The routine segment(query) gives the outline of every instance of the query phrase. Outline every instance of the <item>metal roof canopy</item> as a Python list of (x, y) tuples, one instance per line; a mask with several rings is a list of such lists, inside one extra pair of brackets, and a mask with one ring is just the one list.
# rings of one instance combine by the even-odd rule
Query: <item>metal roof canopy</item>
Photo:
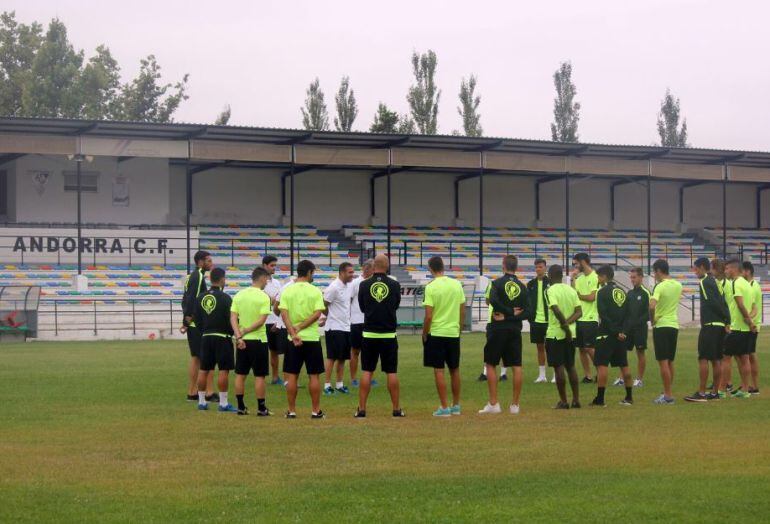
[(378, 149), (393, 147), (421, 149), (441, 149), (470, 152), (481, 151), (559, 156), (599, 157), (628, 160), (664, 159), (671, 162), (706, 165), (712, 165), (727, 162), (734, 166), (749, 167), (770, 167), (770, 152), (725, 150), (696, 148), (672, 148), (656, 146), (621, 145), (587, 143), (561, 143), (549, 141), (492, 137), (479, 138), (445, 135), (409, 135), (356, 132), (316, 131), (235, 126), (225, 126), (179, 123), (154, 123), (38, 118), (4, 117), (0, 119), (0, 133), (43, 134), (49, 135), (174, 140), (188, 140), (193, 139), (283, 145), (297, 144)]

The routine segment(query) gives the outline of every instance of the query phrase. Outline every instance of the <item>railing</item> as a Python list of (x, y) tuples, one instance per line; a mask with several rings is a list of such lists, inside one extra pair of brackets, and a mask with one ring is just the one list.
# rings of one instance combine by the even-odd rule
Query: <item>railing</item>
[(132, 300), (100, 300), (94, 299), (74, 302), (53, 300), (41, 302), (38, 312), (38, 332), (58, 336), (70, 333), (92, 334), (96, 336), (103, 332), (130, 331), (135, 336), (140, 329), (150, 331), (168, 329), (174, 332), (183, 324), (180, 299)]
[[(290, 249), (286, 245), (288, 239), (276, 238), (261, 238), (247, 237), (245, 238), (228, 238), (218, 239), (206, 238), (199, 242), (200, 248), (212, 251), (224, 251), (229, 254), (230, 265), (235, 267), (235, 259), (242, 253), (252, 253), (257, 249), (253, 246), (258, 244), (260, 257), (268, 255), (284, 255)], [(321, 259), (333, 266), (335, 257), (347, 258), (350, 251), (336, 247), (337, 242), (321, 239), (299, 239), (294, 241), (294, 248), (295, 260), (306, 258), (316, 262)], [(238, 244), (253, 244), (248, 246)]]

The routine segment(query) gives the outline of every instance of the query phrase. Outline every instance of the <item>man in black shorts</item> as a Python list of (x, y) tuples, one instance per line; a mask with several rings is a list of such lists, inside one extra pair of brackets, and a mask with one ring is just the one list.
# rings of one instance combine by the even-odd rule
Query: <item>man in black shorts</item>
[(200, 327), (202, 337), (201, 350), (201, 361), (198, 379), (198, 410), (208, 410), (205, 390), (209, 375), (213, 374), (213, 369), (218, 368), (219, 412), (237, 412), (236, 408), (228, 403), (229, 373), (234, 367), (233, 346), (232, 336), (233, 332), (230, 318), (232, 298), (223, 291), (225, 284), (225, 270), (221, 268), (213, 268), (210, 273), (211, 283), (211, 289), (199, 295), (194, 316), (195, 324)]
[(387, 384), (392, 403), (392, 417), (406, 416), (400, 405), (400, 388), (397, 373), (398, 362), (397, 319), (396, 313), (401, 301), (401, 288), (399, 283), (388, 276), (389, 260), (386, 255), (377, 255), (374, 260), (374, 274), (368, 279), (360, 283), (358, 297), (359, 306), (364, 315), (364, 326), (361, 359), (362, 376), (359, 391), (359, 404), (354, 416), (358, 418), (366, 418), (366, 405), (371, 386), (371, 378), (380, 360), (381, 371), (387, 375)]
[[(351, 262), (342, 262), (338, 269), (338, 278), (329, 284), (323, 294), (326, 307), (326, 319), (324, 325), (327, 356), (326, 365), (325, 382), (323, 391), (324, 395), (343, 394), (348, 394), (349, 390), (344, 384), (343, 378), (345, 361), (349, 360), (351, 356), (350, 327), (350, 309), (351, 303), (350, 296), (351, 288), (350, 284), (353, 279), (354, 271)], [(332, 388), (331, 377), (333, 371), (336, 371), (336, 383)]]
[[(638, 364), (637, 371), (637, 376), (633, 383), (633, 387), (642, 387), (646, 364), (646, 353), (648, 342), (649, 304), (650, 292), (643, 284), (644, 274), (642, 267), (635, 267), (630, 270), (629, 275), (633, 287), (628, 291), (626, 301), (627, 313), (627, 320), (626, 343), (628, 351), (636, 350)], [(613, 385), (618, 386), (625, 385), (624, 378), (620, 375)]]
[[(270, 298), (271, 302), (271, 311), (268, 317), (265, 325), (269, 355), (271, 374), (272, 379), (270, 384), (277, 385), (283, 385), (284, 381), (279, 375), (279, 355), (284, 353), (285, 346), (279, 336), (282, 324), (279, 315), (273, 309), (277, 298), (280, 294), (281, 290), (281, 284), (275, 276), (277, 265), (277, 258), (272, 255), (265, 255), (262, 260), (262, 268), (267, 272), (268, 276), (267, 282), (264, 290)], [(286, 336), (282, 337), (285, 341)]]
[(265, 323), (271, 310), (271, 298), (263, 291), (267, 282), (268, 274), (263, 268), (259, 267), (252, 271), (252, 286), (238, 292), (233, 299), (231, 307), (231, 324), (236, 338), (235, 389), (238, 407), (238, 415), (248, 415), (248, 410), (244, 401), (245, 380), (249, 373), (253, 372), (255, 379), (255, 391), (258, 403), (257, 416), (267, 416), (271, 414), (265, 403), (265, 379), (269, 371), (269, 359)]
[(309, 378), (308, 389), (310, 394), (312, 407), (311, 419), (322, 419), (326, 416), (320, 408), (320, 399), (321, 391), (320, 374), (324, 372), (324, 361), (319, 332), (318, 321), (325, 308), (322, 292), (312, 284), (315, 266), (310, 260), (301, 260), (297, 266), (297, 277), (293, 284), (285, 286), (280, 296), (279, 303), (282, 319), (286, 327), (289, 340), (284, 358), (283, 370), (287, 377), (286, 387), (288, 406), (286, 418), (292, 419), (296, 418), (297, 378), (304, 364)]
[(626, 315), (626, 293), (614, 283), (614, 272), (611, 266), (605, 265), (599, 268), (597, 272), (598, 282), (600, 287), (596, 295), (597, 310), (599, 321), (597, 341), (594, 357), (594, 364), (597, 370), (597, 396), (592, 400), (591, 405), (605, 407), (605, 394), (608, 376), (608, 366), (617, 367), (621, 369), (626, 391), (626, 397), (619, 404), (628, 406), (633, 404), (631, 375), (628, 365), (626, 345), (626, 330), (628, 326)]
[(522, 346), (521, 335), (522, 321), (529, 317), (529, 304), (525, 286), (516, 275), (519, 260), (513, 255), (506, 255), (503, 259), (502, 269), (505, 274), (491, 283), (489, 302), (492, 309), (492, 317), (488, 330), (488, 336), (484, 351), (484, 359), (487, 369), (487, 381), (489, 393), (489, 402), (478, 412), (482, 414), (494, 414), (502, 412), (498, 400), (496, 367), (502, 362), (505, 367), (511, 366), (513, 373), (513, 399), (508, 411), (512, 414), (518, 414), (520, 410), (519, 401), (522, 384)]
[[(692, 402), (705, 402), (709, 400), (715, 400), (719, 398), (717, 389), (720, 382), (720, 370), (727, 327), (730, 323), (730, 316), (729, 309), (716, 281), (710, 274), (711, 264), (708, 258), (702, 257), (694, 262), (693, 271), (699, 280), (700, 321), (701, 327), (698, 339), (699, 389), (692, 395), (685, 397), (685, 401)], [(714, 380), (712, 392), (706, 392), (710, 362), (712, 367)]]
[[(194, 261), (196, 268), (187, 276), (184, 286), (184, 293), (182, 298), (183, 322), (179, 332), (186, 335), (191, 358), (188, 366), (189, 380), (187, 400), (194, 401), (198, 399), (197, 392), (198, 375), (200, 367), (200, 357), (201, 333), (193, 318), (196, 306), (196, 300), (199, 295), (207, 290), (205, 275), (214, 266), (209, 252), (200, 250), (194, 254)], [(208, 401), (215, 401), (219, 398), (213, 391), (213, 375), (210, 376), (206, 389)]]
[[(548, 329), (546, 333), (546, 348), (548, 363), (553, 369), (560, 401), (556, 404), (555, 409), (560, 409), (580, 408), (579, 393), (579, 382), (575, 365), (575, 347), (574, 343), (575, 329), (575, 322), (583, 315), (578, 295), (574, 288), (563, 283), (563, 271), (561, 265), (552, 265), (548, 271), (550, 285), (546, 295), (547, 305), (550, 311)], [(566, 390), (566, 383), (568, 377), (572, 393), (572, 404), (567, 403)]]
[[(352, 387), (359, 387), (358, 373), (360, 353), (363, 341), (363, 336), (364, 316), (358, 304), (358, 294), (360, 283), (372, 276), (374, 264), (372, 259), (368, 259), (362, 264), (361, 271), (361, 275), (353, 279), (350, 285), (351, 287), (350, 324), (351, 354), (349, 367)], [(372, 378), (371, 385), (377, 386), (376, 380)]]
[(582, 383), (593, 383), (590, 367), (594, 355), (598, 324), (598, 316), (596, 302), (596, 293), (598, 289), (598, 277), (591, 265), (590, 255), (581, 252), (576, 254), (573, 259), (574, 268), (571, 274), (571, 285), (577, 292), (581, 302), (582, 316), (577, 323), (576, 334), (576, 345), (580, 353), (580, 358), (584, 375)]
[(534, 383), (547, 383), (546, 370), (546, 360), (545, 341), (548, 324), (549, 311), (545, 304), (546, 300), (546, 293), (550, 282), (546, 272), (546, 261), (543, 259), (535, 259), (535, 266), (536, 277), (531, 280), (527, 283), (527, 287), (530, 309), (530, 316), (529, 320), (530, 328), (530, 342), (536, 345), (539, 370), (538, 377)]

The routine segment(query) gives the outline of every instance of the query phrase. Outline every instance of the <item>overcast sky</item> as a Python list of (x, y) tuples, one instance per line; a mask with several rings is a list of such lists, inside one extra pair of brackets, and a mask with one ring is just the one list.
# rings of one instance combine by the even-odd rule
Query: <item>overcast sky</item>
[(770, 32), (767, 28), (770, 6), (761, 1), (549, 1), (536, 2), (488, 1), (229, 1), (225, 2), (181, 1), (4, 0), (1, 10), (15, 10), (20, 21), (47, 21), (57, 16), (67, 24), (71, 41), (89, 56), (97, 45), (106, 43), (121, 65), (126, 79), (136, 73), (140, 58), (154, 52), (168, 82), (190, 73), (189, 98), (174, 117), (179, 122), (211, 123), (225, 104), (232, 106), (231, 124), (301, 128), (300, 110), (308, 83), (319, 76), (332, 117), (334, 94), (343, 75), (349, 76), (360, 107), (354, 130), (367, 131), (379, 100), (402, 113), (408, 110), (405, 94), (412, 81), (410, 55), (432, 48), (438, 55), (437, 83), (441, 89), (439, 133), (461, 129), (457, 98), (461, 77), (477, 74), (485, 136), (550, 139), (554, 90), (552, 76), (560, 61), (571, 60), (581, 108), (580, 141), (649, 145), (657, 142), (656, 115), (667, 86), (680, 99), (692, 146), (770, 150)]

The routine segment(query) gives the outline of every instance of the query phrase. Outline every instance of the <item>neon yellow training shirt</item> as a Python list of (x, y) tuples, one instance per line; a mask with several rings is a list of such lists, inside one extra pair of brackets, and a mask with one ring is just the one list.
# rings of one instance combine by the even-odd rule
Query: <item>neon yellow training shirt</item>
[[(323, 311), (325, 308), (322, 292), (317, 288), (308, 282), (297, 282), (285, 288), (280, 296), (279, 309), (288, 311), (289, 317), (293, 326), (307, 319), (317, 311)], [(297, 334), (302, 341), (312, 342), (316, 342), (320, 340), (317, 320)]]
[(543, 280), (537, 279), (537, 297), (536, 308), (535, 323), (546, 323), (545, 312), (545, 304), (543, 298)]
[(741, 276), (731, 281), (728, 280), (725, 287), (725, 296), (730, 310), (731, 320), (731, 329), (734, 331), (749, 332), (750, 328), (739, 309), (735, 297), (742, 297), (746, 310), (750, 313), (753, 302), (753, 294), (750, 284)]
[[(558, 283), (550, 285), (546, 292), (547, 307), (557, 306), (566, 319), (573, 315), (577, 307), (581, 306), (581, 302), (575, 289), (563, 283)], [(551, 312), (549, 316), (548, 326), (546, 334), (546, 338), (550, 339), (561, 340), (565, 339), (566, 335), (563, 330), (557, 317)], [(570, 328), (573, 338), (576, 336), (576, 323), (571, 323)]]
[[(582, 272), (575, 281), (575, 289), (579, 295), (588, 295), (598, 290), (598, 275), (592, 270), (590, 274), (586, 275)], [(593, 302), (580, 300), (582, 311), (582, 316), (579, 321), (591, 321), (598, 322), (598, 313), (596, 299)]]
[(440, 337), (449, 337), (456, 338), (460, 336), (460, 317), (459, 306), (465, 303), (465, 295), (461, 283), (455, 279), (444, 276), (440, 276), (431, 281), (425, 288), (423, 306), (429, 306), (433, 308), (433, 315), (430, 330), (430, 335)]
[[(256, 287), (251, 286), (238, 292), (234, 297), (231, 307), (231, 312), (238, 313), (238, 324), (242, 330), (252, 325), (263, 315), (269, 315), (271, 310), (270, 303), (270, 297), (262, 290)], [(263, 324), (260, 328), (243, 336), (243, 340), (255, 340), (266, 342), (267, 340), (265, 324)]]
[(757, 332), (759, 332), (760, 328), (763, 318), (763, 300), (762, 291), (760, 283), (753, 279), (750, 283), (753, 294), (753, 303), (756, 307), (756, 312), (752, 319), (757, 327)]
[(655, 287), (651, 299), (656, 300), (654, 328), (667, 327), (679, 329), (678, 313), (678, 309), (682, 291), (682, 284), (672, 278), (668, 278), (658, 283)]

